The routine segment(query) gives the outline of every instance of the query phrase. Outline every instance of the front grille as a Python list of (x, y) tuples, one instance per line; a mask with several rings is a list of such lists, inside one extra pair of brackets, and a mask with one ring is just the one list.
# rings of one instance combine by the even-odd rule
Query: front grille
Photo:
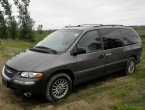
[(18, 71), (10, 67), (6, 66), (5, 67), (4, 72), (7, 77), (11, 78), (15, 77), (13, 76), (15, 75), (19, 72)]

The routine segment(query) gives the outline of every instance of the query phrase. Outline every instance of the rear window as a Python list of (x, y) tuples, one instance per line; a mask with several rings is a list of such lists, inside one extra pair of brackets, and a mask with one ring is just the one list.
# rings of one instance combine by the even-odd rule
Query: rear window
[(121, 29), (121, 31), (124, 36), (124, 45), (129, 45), (137, 43), (141, 42), (140, 41), (140, 40), (137, 35), (133, 30), (129, 29)]
[(104, 49), (107, 50), (107, 49), (111, 49), (119, 47), (122, 47), (123, 45), (123, 38), (119, 29), (109, 28), (105, 28), (103, 29), (99, 29), (99, 33), (101, 34), (103, 41), (104, 45)]

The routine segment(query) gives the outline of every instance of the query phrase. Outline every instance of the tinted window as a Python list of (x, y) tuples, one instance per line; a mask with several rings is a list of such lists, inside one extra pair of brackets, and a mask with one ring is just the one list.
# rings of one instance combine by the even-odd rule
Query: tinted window
[(94, 31), (90, 31), (85, 34), (79, 42), (77, 46), (79, 48), (85, 48), (87, 52), (91, 52), (96, 51), (100, 49), (101, 49), (101, 42), (97, 31), (95, 29)]
[(99, 31), (102, 37), (104, 45), (104, 49), (107, 50), (105, 49), (110, 49), (120, 47), (124, 46), (123, 45), (123, 40), (121, 39), (123, 39), (119, 29), (113, 29), (107, 28), (109, 29), (99, 29)]
[(124, 44), (127, 45), (128, 45), (140, 42), (140, 41), (137, 35), (133, 30), (129, 29), (121, 29), (121, 31), (124, 36)]

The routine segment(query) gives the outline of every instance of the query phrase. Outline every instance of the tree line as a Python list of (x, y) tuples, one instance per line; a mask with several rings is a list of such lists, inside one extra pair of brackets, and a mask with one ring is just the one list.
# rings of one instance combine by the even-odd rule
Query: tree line
[[(30, 41), (33, 41), (34, 39), (33, 26), (34, 28), (34, 20), (31, 18), (30, 13), (28, 9), (29, 8), (30, 0), (13, 0), (13, 2), (11, 5), (10, 2), (7, 0), (0, 0), (0, 38), (5, 39), (14, 39), (12, 40), (18, 39), (22, 39)], [(18, 11), (18, 15), (17, 16), (15, 15), (14, 14), (12, 10), (12, 6), (16, 6)]]

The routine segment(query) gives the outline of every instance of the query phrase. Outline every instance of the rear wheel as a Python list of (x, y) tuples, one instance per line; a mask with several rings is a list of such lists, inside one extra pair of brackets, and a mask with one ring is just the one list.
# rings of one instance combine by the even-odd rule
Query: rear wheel
[(127, 75), (131, 74), (135, 71), (136, 67), (136, 61), (134, 57), (130, 57), (127, 63), (126, 69), (125, 72)]
[(45, 95), (46, 99), (52, 102), (60, 100), (68, 96), (70, 93), (72, 89), (72, 82), (69, 76), (64, 73), (60, 73), (58, 74), (57, 74), (51, 77), (47, 84), (46, 91)]

